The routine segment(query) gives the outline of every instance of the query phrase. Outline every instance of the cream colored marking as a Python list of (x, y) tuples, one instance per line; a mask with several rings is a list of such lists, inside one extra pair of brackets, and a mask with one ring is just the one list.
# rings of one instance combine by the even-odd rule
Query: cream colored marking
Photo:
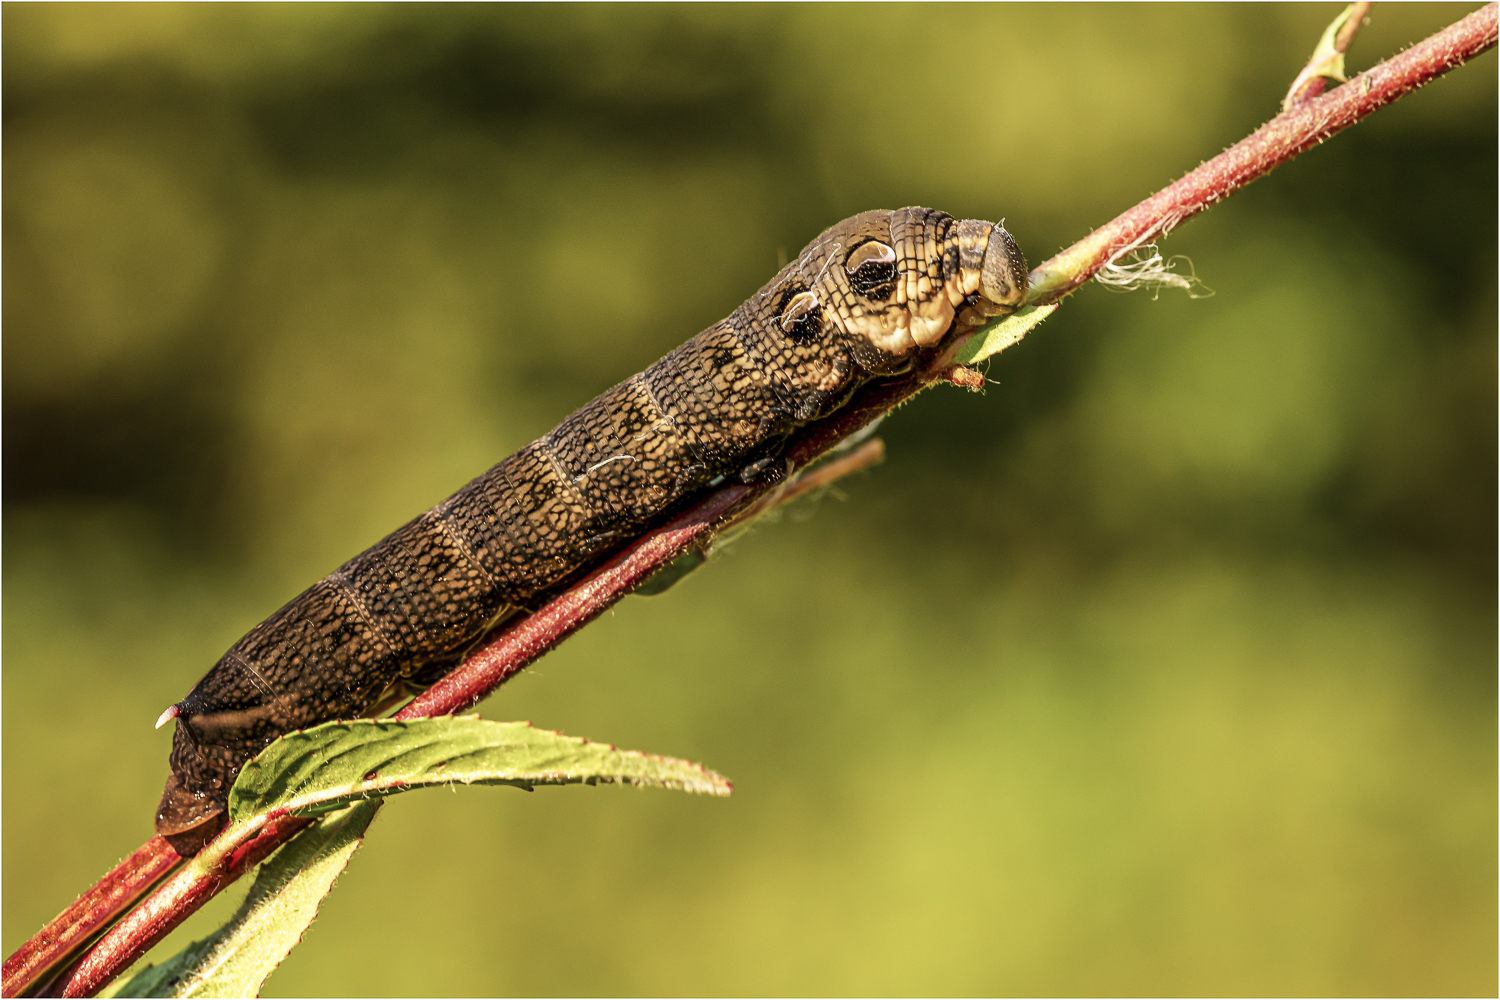
[(576, 480), (570, 476), (554, 453), (552, 448), (548, 446), (541, 449), (556, 473), (558, 481), (572, 491), (579, 507), (588, 508), (584, 497), (571, 487), (576, 486)]
[(852, 277), (865, 264), (871, 262), (893, 264), (896, 259), (895, 251), (889, 246), (874, 238), (853, 251), (845, 261), (845, 271)]
[(815, 286), (822, 280), (832, 262), (837, 251), (842, 247), (842, 243), (835, 243), (830, 250), (818, 275), (811, 284)]
[(693, 461), (702, 464), (702, 455), (699, 449), (687, 440), (686, 436), (676, 431), (677, 420), (663, 406), (648, 383), (642, 382), (642, 386), (645, 391), (647, 399), (651, 404), (662, 416), (661, 420), (655, 423), (635, 436), (632, 440), (644, 434), (648, 430), (655, 429), (664, 423), (671, 430), (684, 450), (691, 454)]
[(238, 653), (231, 653), (237, 663), (245, 668), (262, 691), (273, 699), (278, 699), (279, 695), (274, 690), (269, 683), (249, 661), (242, 655)]
[(910, 336), (917, 344), (925, 347), (939, 341), (952, 323), (955, 311), (953, 304), (944, 296), (935, 296), (929, 300), (916, 304), (912, 311), (910, 330)]
[[(329, 576), (349, 599), (362, 619), (370, 629), (387, 647), (393, 653), (404, 652), (404, 646), (394, 641), (385, 626), (374, 619), (365, 603), (341, 568)], [(425, 629), (413, 628), (417, 638), (425, 637)]]
[(862, 311), (846, 317), (837, 309), (829, 309), (826, 314), (845, 336), (858, 336), (884, 352), (901, 355), (916, 346), (906, 333), (906, 310), (898, 305), (892, 305), (877, 311)]
[(783, 311), (778, 323), (784, 332), (790, 332), (792, 325), (820, 307), (819, 299), (815, 293), (808, 291), (794, 296)]
[(451, 540), (469, 563), (478, 568), (488, 582), (491, 589), (497, 588), (498, 584), (494, 577), (477, 557), (472, 548), (448, 518), (451, 509), (450, 502), (453, 497), (432, 509), (437, 513), (437, 522), (445, 535)]
[[(661, 419), (651, 424), (634, 434), (628, 443), (633, 443), (642, 439), (648, 434), (664, 428), (672, 429), (676, 426), (673, 418), (664, 415)], [(654, 396), (650, 399), (655, 406), (656, 404)], [(658, 412), (662, 412), (661, 408), (657, 406)]]
[(593, 472), (602, 467), (620, 461), (635, 462), (634, 456), (626, 454), (622, 454), (595, 463), (589, 466), (578, 476), (572, 479), (572, 483), (575, 485), (588, 479)]

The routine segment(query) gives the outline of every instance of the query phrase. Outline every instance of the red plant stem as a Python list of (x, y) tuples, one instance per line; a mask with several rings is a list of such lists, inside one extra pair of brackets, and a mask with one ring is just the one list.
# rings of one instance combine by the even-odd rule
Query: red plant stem
[(1496, 44), (1498, 6), (1492, 2), (1467, 17), (1335, 89), (1279, 115), (1245, 139), (1100, 228), (1032, 271), (1029, 304), (1037, 305), (1055, 301), (1082, 285), (1110, 260), (1161, 235), (1288, 160)]
[[(1330, 92), (1275, 118), (1246, 139), (1044, 263), (1031, 273), (1030, 305), (1055, 301), (1077, 288), (1118, 254), (1164, 233), (1287, 160), (1496, 44), (1498, 6), (1493, 3)], [(714, 521), (763, 490), (737, 486), (716, 492), (668, 526), (649, 535), (537, 613), (506, 632), (396, 717), (405, 718), (462, 711), (599, 613), (712, 529)], [(98, 991), (206, 901), (303, 826), (305, 821), (286, 817), (268, 824), (256, 839), (238, 850), (221, 869), (192, 879), (175, 878), (119, 923), (57, 983), (64, 996), (88, 996)], [(904, 378), (869, 386), (830, 419), (809, 427), (786, 451), (793, 468), (802, 466), (853, 432), (921, 391), (941, 374), (941, 365)], [(14, 996), (67, 951), (48, 952), (46, 941), (60, 941), (65, 933), (55, 920), (7, 961), (4, 997)], [(13, 961), (19, 970), (23, 954), (30, 956), (30, 977), (9, 977)], [(128, 875), (123, 864), (104, 879), (120, 881), (122, 898)]]
[(161, 836), (154, 836), (130, 855), (8, 958), (3, 963), (3, 996), (14, 996), (28, 984), (37, 980), (75, 948), (101, 929), (122, 909), (130, 904), (182, 860)]

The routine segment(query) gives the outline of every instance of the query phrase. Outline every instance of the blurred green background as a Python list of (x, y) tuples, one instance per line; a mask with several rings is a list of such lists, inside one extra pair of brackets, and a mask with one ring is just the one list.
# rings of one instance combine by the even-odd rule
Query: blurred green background
[[(732, 800), (589, 788), (418, 794), (390, 804), (304, 942), (267, 986), (273, 994), (1494, 994), (1496, 979), (1496, 61), (1491, 53), (1306, 155), (1174, 233), (1163, 251), (1189, 255), (1213, 298), (1082, 290), (1024, 343), (993, 362), (986, 396), (936, 389), (885, 423), (888, 463), (760, 527), (668, 596), (630, 600), (489, 700), (483, 713), (705, 762), (737, 782)], [(149, 834), (172, 731), (150, 728), (239, 635), (315, 579), (736, 306), (824, 226), (862, 209), (918, 204), (1007, 223), (1034, 265), (1269, 118), (1337, 5), (1220, 7), (5, 6), (4, 11), (4, 947), (8, 952)], [(1361, 69), (1465, 14), (1470, 7), (1377, 5), (1350, 58)], [(234, 904), (224, 899), (166, 945), (203, 933)]]

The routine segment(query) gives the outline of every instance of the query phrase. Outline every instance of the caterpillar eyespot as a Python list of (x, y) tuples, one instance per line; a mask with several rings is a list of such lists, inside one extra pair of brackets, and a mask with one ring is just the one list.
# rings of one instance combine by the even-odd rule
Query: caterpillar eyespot
[(893, 248), (876, 240), (871, 240), (853, 249), (846, 260), (845, 269), (853, 289), (868, 298), (877, 301), (886, 301), (894, 291), (896, 275), (896, 255)]
[[(156, 814), (156, 828), (183, 856), (197, 853), (224, 825), (228, 791), (244, 764), (279, 735), (318, 723), (368, 714), (442, 677), (487, 630), (554, 594), (648, 529), (728, 478), (772, 480), (785, 473), (782, 445), (795, 430), (840, 408), (861, 385), (906, 368), (991, 316), (1017, 309), (1025, 294), (1026, 263), (1007, 232), (988, 221), (955, 219), (932, 209), (864, 212), (829, 228), (802, 251), (797, 261), (723, 320), (571, 414), (562, 423), (307, 589), (239, 640), (159, 724), (176, 718), (168, 779)], [(890, 301), (905, 276), (908, 295)]]
[(818, 297), (812, 292), (804, 291), (790, 296), (781, 313), (780, 324), (783, 331), (795, 342), (801, 343), (817, 336), (821, 331), (821, 321)]

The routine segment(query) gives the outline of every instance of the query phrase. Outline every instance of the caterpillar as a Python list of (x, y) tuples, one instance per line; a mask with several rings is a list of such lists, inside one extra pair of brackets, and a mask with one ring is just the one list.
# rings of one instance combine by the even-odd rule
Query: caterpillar
[(792, 431), (835, 412), (861, 385), (902, 372), (995, 316), (1014, 311), (1026, 296), (1028, 267), (1004, 226), (915, 207), (862, 213), (829, 228), (731, 315), (571, 414), (562, 423), (319, 581), (238, 640), (181, 701), (165, 710), (157, 725), (176, 719), (168, 779), (156, 813), (155, 828), (184, 857), (200, 850), (225, 825), (228, 792), (242, 765), (285, 732), (335, 719), (362, 716), (436, 681), (490, 628), (559, 589), (660, 519), (724, 480), (774, 481), (788, 472), (780, 451)]

